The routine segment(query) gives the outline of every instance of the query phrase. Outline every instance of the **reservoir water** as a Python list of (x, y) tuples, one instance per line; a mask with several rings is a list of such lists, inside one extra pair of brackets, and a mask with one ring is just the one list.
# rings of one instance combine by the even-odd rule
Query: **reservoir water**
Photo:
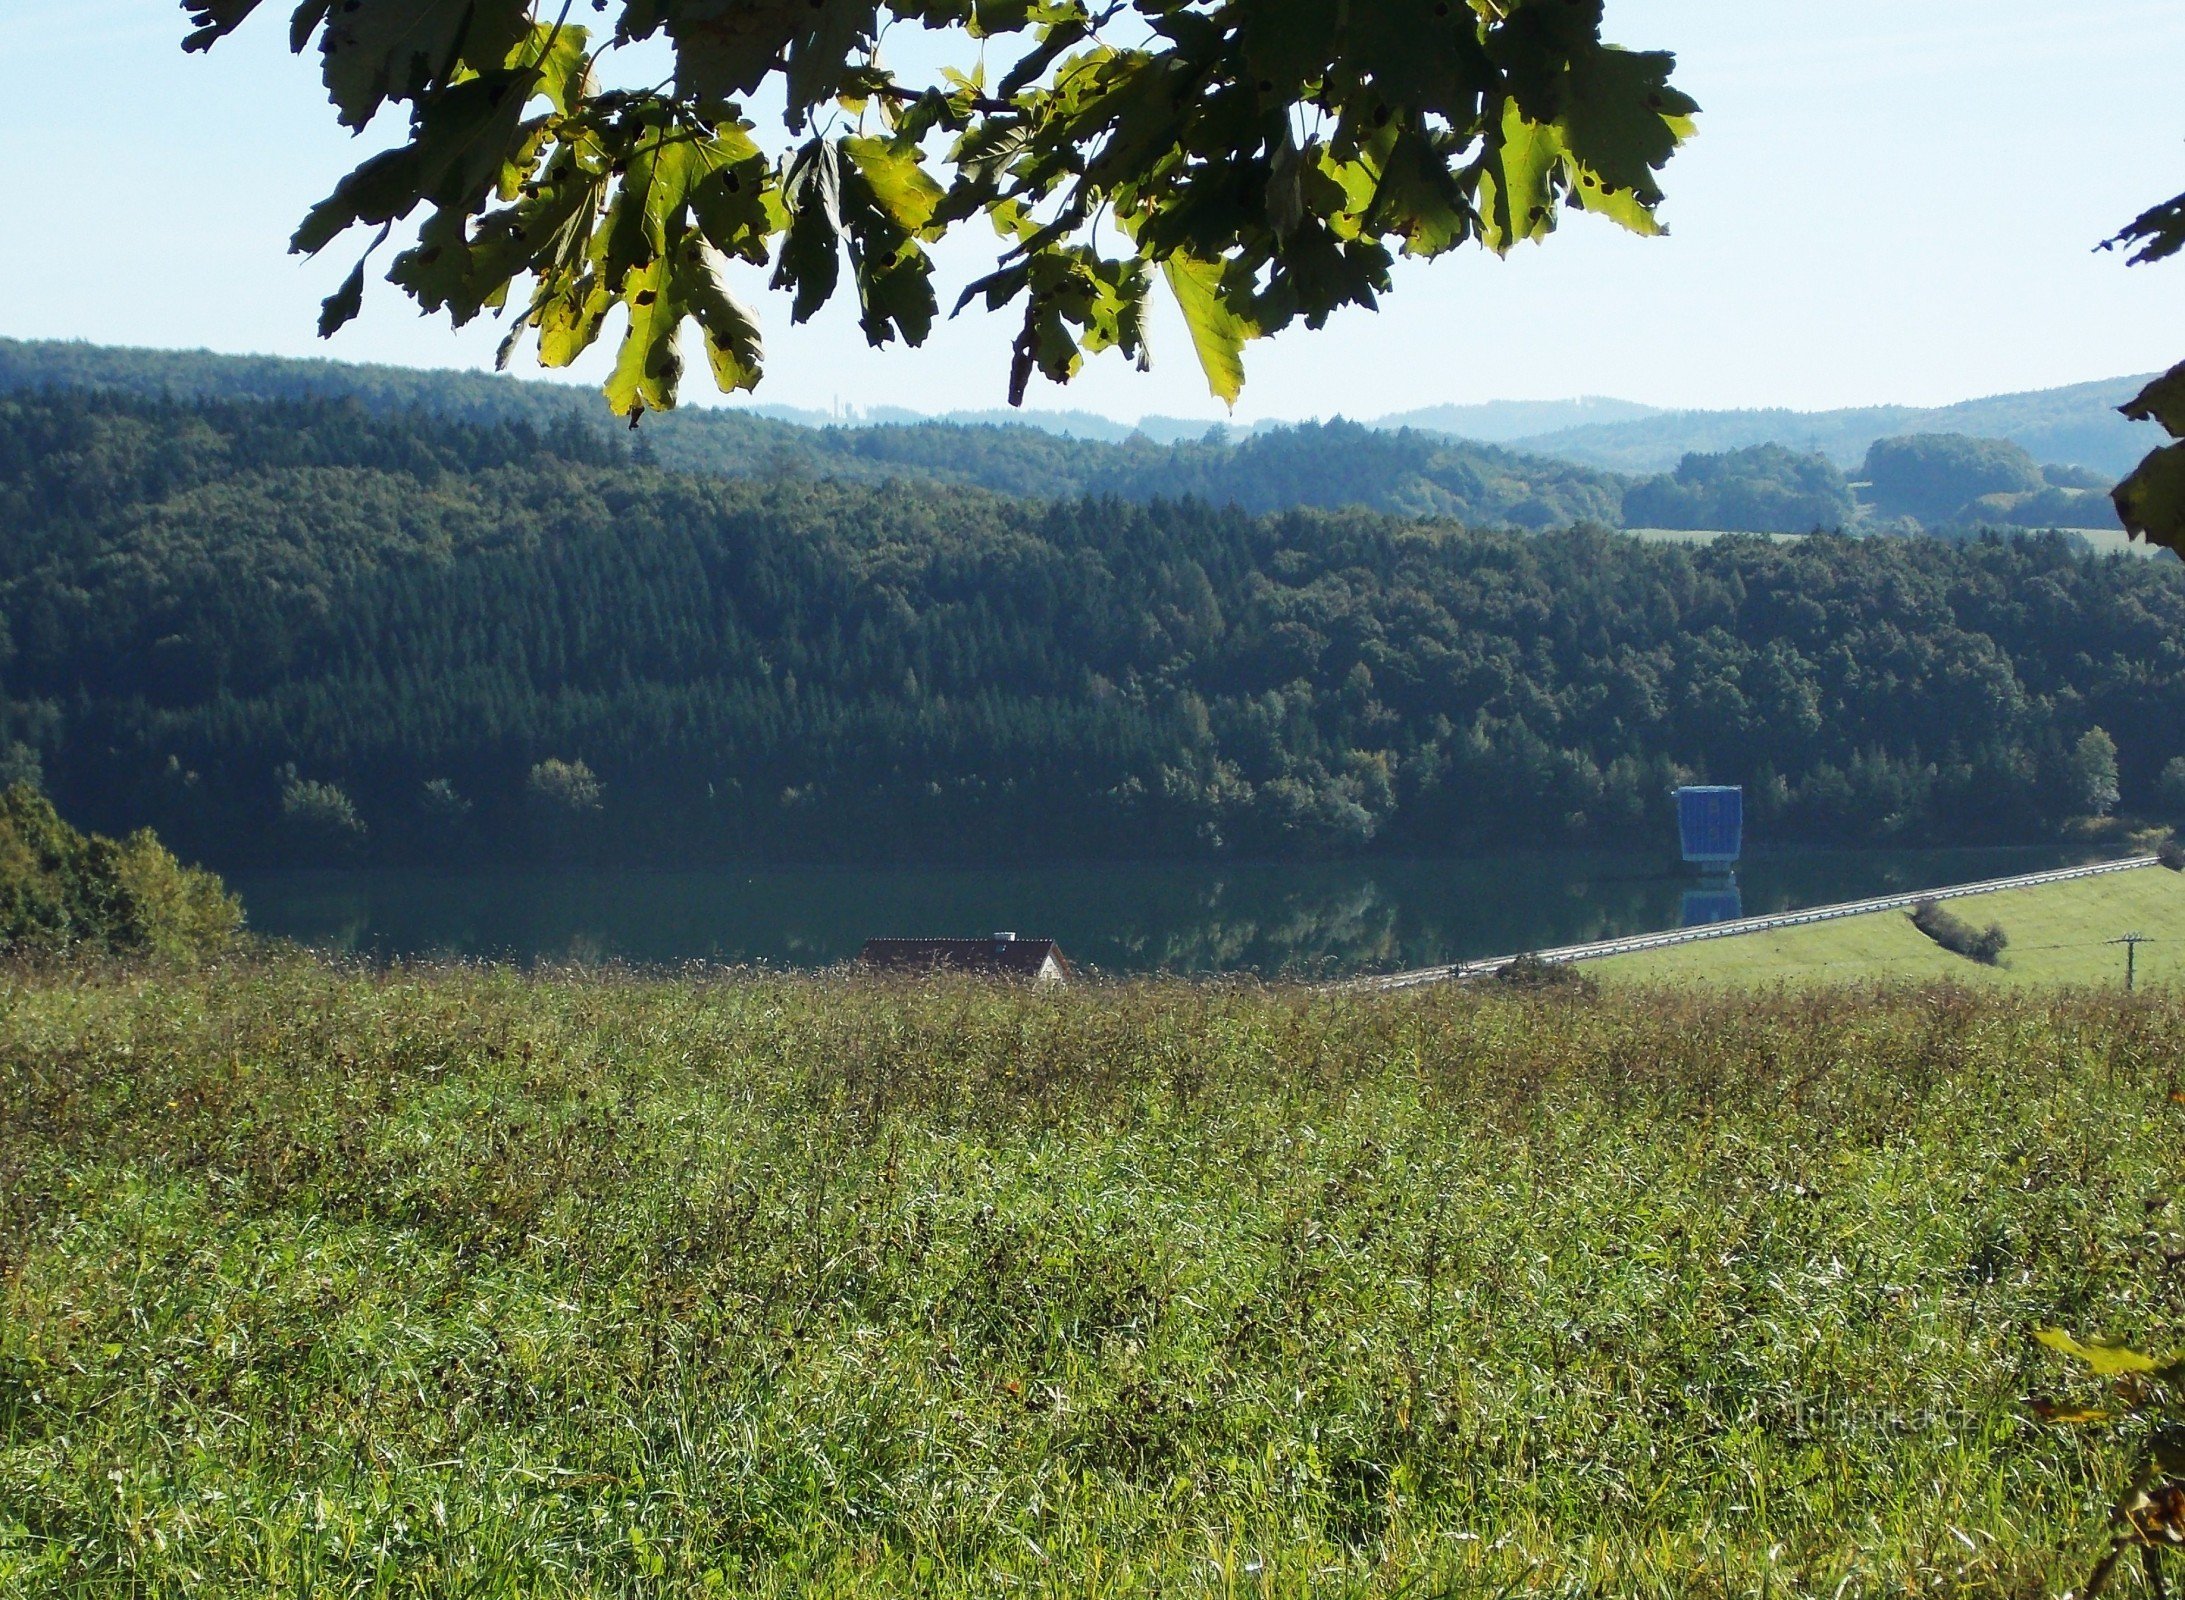
[(2091, 856), (2085, 848), (1806, 851), (1760, 855), (1739, 867), (1735, 906), (1709, 895), (1677, 863), (1659, 856), (1551, 852), (1440, 860), (1375, 860), (1301, 864), (1091, 864), (1001, 869), (766, 867), (690, 871), (438, 872), (386, 869), (233, 873), (253, 928), (329, 950), (385, 957), (455, 956), (538, 961), (724, 962), (819, 968), (852, 957), (867, 936), (985, 935), (998, 929), (1057, 939), (1074, 964), (1110, 972), (1333, 974), (1386, 971), (1651, 931), (1739, 911), (1748, 916), (2067, 865)]

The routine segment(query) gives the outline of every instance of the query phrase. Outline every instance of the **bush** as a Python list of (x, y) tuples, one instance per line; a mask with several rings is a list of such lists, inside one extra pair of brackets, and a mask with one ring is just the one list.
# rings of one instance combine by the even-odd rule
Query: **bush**
[(2158, 805), (2162, 814), (2174, 820), (2185, 820), (2185, 757), (2173, 757), (2164, 764), (2158, 777), (2156, 792)]
[(531, 768), (526, 784), (527, 794), (534, 807), (551, 816), (566, 818), (600, 810), (602, 802), (602, 785), (584, 760), (570, 762), (550, 757)]
[(1503, 988), (1528, 993), (1552, 992), (1578, 998), (1591, 998), (1598, 993), (1598, 981), (1565, 962), (1548, 962), (1533, 954), (1520, 954), (1495, 971), (1492, 981)]
[(208, 953), (233, 943), (242, 924), (242, 908), (214, 874), (181, 865), (147, 829), (121, 841), (80, 833), (61, 819), (49, 801), (25, 783), (0, 793), (0, 948), (12, 954), (60, 955), (81, 952), (186, 956)]
[(283, 769), (280, 807), (283, 826), (300, 843), (321, 850), (350, 851), (362, 843), (369, 830), (347, 793), (334, 783), (300, 778), (292, 765)]
[(459, 824), (468, 818), (473, 809), (472, 801), (458, 792), (451, 781), (445, 778), (436, 778), (426, 782), (422, 787), (419, 804), (424, 814), (435, 822), (447, 826)]
[(2156, 853), (2161, 865), (2172, 871), (2185, 872), (2185, 844), (2173, 835), (2158, 844)]
[(1936, 900), (1929, 898), (1917, 902), (1909, 918), (1918, 929), (1946, 949), (1987, 965), (1997, 965), (2009, 941), (2001, 925), (1991, 923), (1986, 929), (1976, 929), (1941, 906)]

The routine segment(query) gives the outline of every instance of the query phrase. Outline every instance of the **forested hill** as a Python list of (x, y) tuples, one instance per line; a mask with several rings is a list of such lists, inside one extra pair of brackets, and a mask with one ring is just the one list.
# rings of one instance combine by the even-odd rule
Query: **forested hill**
[[(1278, 430), (1231, 443), (1219, 438), (1159, 445), (1141, 437), (1122, 442), (1063, 437), (1028, 426), (944, 423), (812, 428), (737, 409), (692, 408), (649, 418), (635, 440), (636, 454), (672, 468), (711, 475), (803, 476), (875, 483), (906, 478), (1050, 499), (1111, 495), (1134, 500), (1196, 496), (1253, 510), (1354, 504), (1406, 514), (1453, 516), (1480, 523), (1548, 527), (1581, 520), (1620, 523), (1626, 479), (1610, 473), (1420, 432), (1381, 432), (1342, 422)], [(347, 400), (379, 416), (423, 413), (473, 423), (519, 422), (536, 429), (586, 428), (605, 442), (617, 435), (591, 389), (462, 373), (0, 340), (0, 394), (90, 389), (118, 395), (228, 404)], [(1829, 513), (1824, 503), (1798, 523), (1801, 532)]]
[[(823, 478), (872, 483), (909, 479), (1042, 498), (1202, 499), (1251, 511), (1359, 506), (1401, 515), (1453, 517), (1474, 525), (1550, 528), (1580, 522), (1675, 529), (1793, 532), (1892, 524), (1906, 513), (1886, 498), (1864, 505), (1836, 463), (1771, 444), (1687, 457), (1667, 472), (1635, 477), (1421, 430), (1373, 428), (1340, 421), (1168, 442), (1063, 437), (1034, 427), (928, 423), (812, 428), (737, 409), (690, 409), (650, 418), (635, 436), (612, 426), (590, 390), (463, 373), (0, 341), (0, 394), (82, 390), (203, 405), (346, 401), (381, 417), (422, 414), (471, 423), (519, 423), (567, 438), (578, 428), (634, 458), (697, 474)], [(2004, 443), (2012, 462), (1940, 473), (1920, 498), (1922, 522), (1951, 522), (1963, 507), (1979, 521), (2030, 525), (2115, 526), (2110, 503), (2081, 474), (2047, 478), (2033, 456)], [(1992, 452), (1996, 442), (1972, 440), (1963, 446)]]
[(1253, 515), (1200, 502), (1028, 502), (950, 486), (872, 486), (793, 474), (707, 479), (636, 463), (599, 433), (384, 414), (324, 402), (188, 404), (66, 394), (0, 398), (0, 764), (41, 777), (65, 810), (103, 830), (146, 824), (210, 861), (564, 857), (680, 862), (756, 856), (977, 858), (1437, 851), (1478, 843), (1654, 840), (1663, 790), (1681, 776), (1745, 782), (1760, 839), (2027, 839), (2108, 802), (2114, 775), (2128, 807), (2167, 803), (2160, 775), (2185, 742), (2185, 577), (2175, 565), (2089, 558), (2067, 540), (1728, 539), (1691, 549), (1598, 532), (1496, 533), (1359, 511)]

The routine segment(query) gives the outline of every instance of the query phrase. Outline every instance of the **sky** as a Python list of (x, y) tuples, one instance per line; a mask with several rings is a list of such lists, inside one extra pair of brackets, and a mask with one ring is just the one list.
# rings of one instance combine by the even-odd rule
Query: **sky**
[[(1385, 306), (1252, 345), (1237, 420), (1382, 415), (1436, 404), (1607, 395), (1672, 407), (1921, 405), (2151, 370), (2185, 357), (2185, 261), (2135, 269), (2092, 247), (2142, 209), (2185, 188), (2185, 10), (2176, 0), (1829, 0), (1607, 0), (1613, 41), (1679, 53), (1678, 84), (1701, 102), (1700, 135), (1666, 171), (1668, 238), (1642, 241), (1589, 216), (1502, 261), (1474, 250), (1402, 266)], [(353, 140), (335, 125), (311, 62), (286, 53), (286, 5), (275, 0), (211, 55), (184, 55), (182, 9), (163, 0), (0, 0), (0, 150), (7, 151), (6, 222), (0, 226), (0, 336), (488, 368), (501, 330), (483, 322), (457, 334), (381, 284), (360, 319), (329, 343), (315, 338), (316, 308), (354, 259), (340, 244), (313, 262), (288, 257), (285, 240), (304, 210), (389, 133)], [(967, 311), (916, 351), (867, 349), (845, 297), (802, 328), (750, 268), (766, 327), (769, 372), (757, 399), (806, 408), (900, 406), (928, 412), (1003, 405), (1013, 319)], [(1172, 310), (1153, 320), (1154, 371), (1100, 357), (1066, 390), (1035, 382), (1033, 407), (1221, 419)], [(974, 237), (939, 251), (942, 303), (991, 264), (991, 241)], [(694, 359), (685, 398), (713, 403), (702, 360)]]

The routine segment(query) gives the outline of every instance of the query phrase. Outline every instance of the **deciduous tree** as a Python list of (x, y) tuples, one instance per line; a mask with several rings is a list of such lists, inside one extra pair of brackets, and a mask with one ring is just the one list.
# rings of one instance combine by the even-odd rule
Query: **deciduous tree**
[[(847, 282), (870, 342), (924, 341), (939, 311), (930, 247), (951, 229), (983, 217), (1002, 239), (998, 263), (956, 302), (1019, 311), (1008, 395), (1020, 403), (1034, 371), (1062, 383), (1107, 348), (1146, 362), (1146, 302), (1157, 277), (1176, 300), (1214, 394), (1236, 398), (1245, 343), (1299, 321), (1317, 329), (1341, 306), (1376, 306), (1397, 255), (1434, 256), (1471, 241), (1498, 252), (1546, 234), (1573, 207), (1655, 234), (1659, 171), (1691, 129), (1695, 103), (1669, 84), (1672, 56), (1606, 44), (1599, 0), (592, 0), (609, 23), (598, 31), (531, 0), (302, 0), (289, 17), (293, 49), (316, 51), (338, 119), (360, 131), (384, 115), (407, 120), (407, 137), (358, 166), (301, 222), (292, 247), (313, 254), (360, 228), (372, 239), (320, 318), (328, 334), (358, 313), (373, 252), (412, 225), (386, 276), (425, 307), (463, 323), (494, 309), (512, 316), (503, 361), (530, 335), (547, 366), (568, 365), (625, 313), (607, 399), (629, 418), (674, 405), (682, 370), (676, 332), (694, 319), (723, 390), (755, 387), (763, 366), (760, 320), (748, 292), (764, 272), (806, 320)], [(964, 45), (964, 64), (926, 79), (898, 73), (882, 45), (894, 29), (935, 32)], [(208, 48), (245, 21), (261, 0), (188, 0), (190, 49)], [(673, 61), (665, 83), (628, 67), (645, 41), (665, 41)]]

